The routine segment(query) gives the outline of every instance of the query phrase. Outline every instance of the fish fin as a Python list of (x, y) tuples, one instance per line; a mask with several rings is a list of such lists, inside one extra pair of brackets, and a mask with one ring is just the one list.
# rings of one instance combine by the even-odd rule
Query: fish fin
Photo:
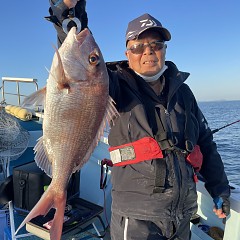
[(113, 99), (109, 96), (108, 102), (108, 106), (106, 110), (106, 119), (109, 125), (110, 127), (112, 122), (112, 125), (114, 125), (114, 121), (119, 115), (119, 113), (115, 107), (115, 103)]
[(50, 73), (54, 78), (57, 82), (58, 84), (58, 88), (59, 90), (68, 89), (69, 91), (70, 87), (69, 80), (66, 76), (65, 74), (63, 65), (60, 54), (58, 49), (53, 45), (53, 47), (55, 50), (56, 57), (58, 61), (58, 67), (56, 69), (58, 70), (55, 72), (56, 74), (55, 78), (52, 73), (51, 74), (51, 70)]
[(43, 141), (43, 137), (40, 137), (38, 140), (38, 141), (34, 148), (35, 154), (35, 161), (38, 167), (42, 169), (49, 177), (52, 177), (52, 164), (50, 160), (50, 158), (48, 158), (48, 156), (44, 147)]
[(64, 214), (66, 202), (67, 195), (66, 191), (62, 196), (63, 197), (58, 197), (53, 189), (54, 188), (50, 185), (46, 191), (42, 196), (41, 198), (35, 206), (26, 217), (20, 225), (16, 231), (15, 236), (21, 228), (28, 222), (32, 219), (36, 217), (36, 216), (43, 215), (45, 216), (52, 207), (56, 208), (56, 211), (53, 220), (52, 226), (50, 230), (50, 238), (53, 240), (59, 240), (61, 239), (62, 227), (64, 219)]
[(46, 71), (50, 74), (50, 70), (45, 66)]
[(73, 173), (77, 171), (81, 168), (83, 164), (87, 162), (94, 150), (98, 143), (100, 139), (104, 134), (104, 130), (108, 121), (109, 124), (112, 120), (113, 122), (115, 118), (119, 116), (119, 114), (117, 110), (114, 105), (114, 100), (109, 96), (108, 102), (104, 117), (100, 125), (96, 135), (92, 143), (83, 159), (80, 160), (79, 163), (83, 163), (75, 166), (74, 170), (73, 168)]
[(50, 239), (56, 240), (61, 239), (63, 223), (64, 221), (65, 206), (66, 201), (65, 199), (64, 204), (62, 203), (60, 203), (62, 206), (57, 208), (55, 213), (52, 225), (50, 231)]
[(46, 87), (43, 88), (33, 93), (25, 98), (21, 106), (23, 107), (32, 108), (36, 107), (37, 106), (41, 106), (43, 107), (45, 102), (46, 92)]

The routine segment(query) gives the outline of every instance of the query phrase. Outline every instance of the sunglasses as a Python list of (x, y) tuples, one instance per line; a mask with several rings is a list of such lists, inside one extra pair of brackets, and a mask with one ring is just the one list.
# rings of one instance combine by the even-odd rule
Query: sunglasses
[(134, 54), (141, 54), (145, 51), (146, 47), (148, 47), (149, 46), (152, 50), (157, 51), (161, 50), (164, 47), (165, 43), (161, 41), (157, 40), (159, 41), (153, 41), (149, 43), (142, 43), (134, 44), (128, 48), (127, 49), (127, 50), (132, 52)]

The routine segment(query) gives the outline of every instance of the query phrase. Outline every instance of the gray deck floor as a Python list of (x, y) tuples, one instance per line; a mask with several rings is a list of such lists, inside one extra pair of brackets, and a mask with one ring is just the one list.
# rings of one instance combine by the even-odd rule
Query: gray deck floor
[[(96, 240), (100, 238), (94, 237), (95, 234), (97, 237), (97, 233), (94, 228), (93, 225), (89, 225), (85, 230), (78, 233), (74, 235), (69, 235), (63, 239), (66, 240), (80, 240), (78, 239), (85, 240)], [(23, 227), (19, 232), (18, 236), (17, 234), (17, 239), (32, 240), (38, 240), (42, 239), (38, 237), (33, 235), (29, 236), (24, 236), (20, 237), (21, 235), (29, 233), (25, 230), (25, 227)], [(9, 226), (5, 228), (4, 235), (4, 240), (12, 240), (10, 226)], [(14, 214), (15, 227), (19, 226), (19, 225), (22, 221), (24, 218), (23, 216), (16, 214)], [(110, 240), (110, 234), (109, 227), (106, 231), (106, 233), (103, 239), (106, 240)], [(100, 232), (101, 235), (104, 233)]]

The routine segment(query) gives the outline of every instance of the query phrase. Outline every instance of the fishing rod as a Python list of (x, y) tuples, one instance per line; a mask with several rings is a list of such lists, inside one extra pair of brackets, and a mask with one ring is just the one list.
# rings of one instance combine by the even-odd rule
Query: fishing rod
[(212, 130), (212, 134), (213, 134), (219, 131), (220, 130), (232, 125), (236, 123), (240, 122), (240, 119), (238, 120), (228, 124), (216, 129)]

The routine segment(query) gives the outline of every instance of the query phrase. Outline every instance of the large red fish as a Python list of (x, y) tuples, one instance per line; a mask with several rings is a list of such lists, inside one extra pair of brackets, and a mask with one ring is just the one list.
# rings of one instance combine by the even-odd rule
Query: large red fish
[(39, 167), (52, 177), (51, 184), (36, 205), (21, 224), (17, 231), (27, 222), (39, 215), (45, 215), (52, 207), (57, 208), (50, 231), (51, 240), (59, 240), (61, 236), (67, 192), (67, 186), (72, 173), (78, 170), (88, 161), (102, 134), (105, 126), (106, 120), (110, 120), (118, 114), (109, 95), (109, 80), (105, 64), (99, 48), (90, 32), (86, 29), (76, 35), (76, 29), (72, 28), (64, 42), (60, 48), (55, 54), (47, 82), (47, 87), (29, 96), (25, 101), (25, 105), (40, 101), (40, 100), (45, 97), (44, 108), (43, 134), (35, 147), (36, 154), (35, 159)]

